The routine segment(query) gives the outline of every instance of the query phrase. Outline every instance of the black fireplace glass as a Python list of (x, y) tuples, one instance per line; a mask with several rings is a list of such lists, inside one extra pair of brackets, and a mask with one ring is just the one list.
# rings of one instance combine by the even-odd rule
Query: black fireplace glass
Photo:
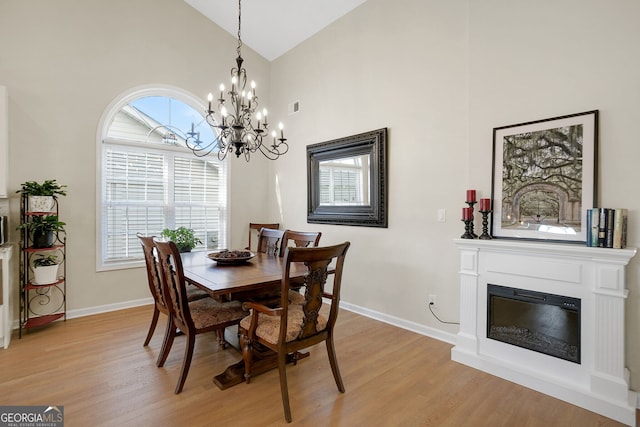
[(580, 363), (580, 318), (581, 300), (576, 298), (527, 290), (488, 284), (487, 299), (487, 337), (510, 344), (570, 361), (576, 363)]

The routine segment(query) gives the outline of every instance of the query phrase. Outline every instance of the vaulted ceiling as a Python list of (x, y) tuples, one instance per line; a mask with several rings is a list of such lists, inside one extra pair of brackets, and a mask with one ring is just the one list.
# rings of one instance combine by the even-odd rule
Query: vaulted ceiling
[[(275, 59), (361, 4), (367, 0), (243, 0), (242, 5), (242, 11), (241, 36), (242, 42), (270, 61)], [(231, 0), (183, 0), (228, 32), (237, 37), (238, 27), (238, 2)]]

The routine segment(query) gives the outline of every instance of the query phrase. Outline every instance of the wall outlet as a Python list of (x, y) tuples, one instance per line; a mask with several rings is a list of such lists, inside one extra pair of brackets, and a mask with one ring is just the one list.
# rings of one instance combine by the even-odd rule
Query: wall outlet
[(441, 208), (437, 210), (437, 221), (440, 222), (446, 222), (446, 210), (443, 208)]
[(437, 300), (436, 295), (428, 295), (428, 302), (430, 306), (435, 307), (437, 304)]

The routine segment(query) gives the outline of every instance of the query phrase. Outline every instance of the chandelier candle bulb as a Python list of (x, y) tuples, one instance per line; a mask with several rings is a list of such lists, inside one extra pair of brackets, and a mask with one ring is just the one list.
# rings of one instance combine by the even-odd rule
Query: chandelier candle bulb
[(467, 190), (466, 193), (466, 202), (468, 203), (472, 202), (476, 202), (476, 190)]
[(207, 98), (208, 100), (208, 112), (211, 113), (212, 111), (212, 104), (213, 97), (212, 93), (209, 93)]
[(220, 91), (220, 101), (222, 102), (224, 99), (224, 91), (225, 87), (224, 84), (221, 83), (219, 87)]
[(223, 128), (225, 125), (225, 121), (227, 114), (226, 108), (223, 106), (221, 109), (222, 124)]

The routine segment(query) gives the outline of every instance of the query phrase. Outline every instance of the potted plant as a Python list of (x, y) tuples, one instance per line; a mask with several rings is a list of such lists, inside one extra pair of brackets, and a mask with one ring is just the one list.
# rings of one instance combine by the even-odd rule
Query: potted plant
[(59, 221), (57, 215), (38, 215), (33, 217), (33, 219), (18, 226), (17, 229), (23, 229), (27, 232), (32, 234), (34, 248), (45, 248), (52, 247), (54, 242), (54, 233), (63, 232), (65, 231), (64, 227), (66, 223)]
[(174, 230), (164, 229), (161, 234), (165, 237), (174, 242), (180, 252), (189, 252), (198, 245), (202, 243), (200, 239), (195, 236), (195, 230), (184, 227), (180, 227)]
[(48, 255), (38, 254), (38, 258), (33, 261), (34, 273), (34, 277), (33, 284), (40, 285), (44, 285), (53, 283), (57, 281), (58, 266), (59, 264), (56, 255)]
[(49, 212), (53, 210), (54, 200), (59, 196), (66, 196), (66, 185), (58, 184), (54, 178), (53, 180), (45, 180), (42, 184), (35, 181), (27, 181), (21, 185), (21, 189), (16, 192), (27, 196), (28, 202), (28, 211), (33, 212)]

